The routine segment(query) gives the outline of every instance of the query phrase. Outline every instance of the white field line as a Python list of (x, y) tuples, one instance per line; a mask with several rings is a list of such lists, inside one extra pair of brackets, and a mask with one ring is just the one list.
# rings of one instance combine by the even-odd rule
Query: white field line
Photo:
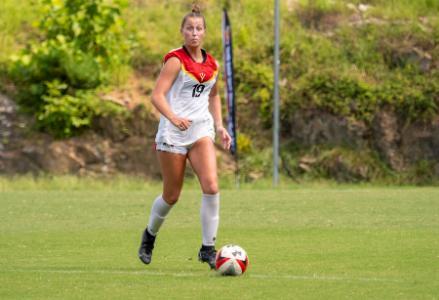
[[(52, 269), (9, 269), (5, 270), (0, 270), (0, 273), (41, 273), (64, 274), (92, 274), (115, 275), (136, 275), (156, 277), (162, 276), (177, 277), (206, 277), (206, 273), (200, 273), (180, 272), (176, 273), (170, 272), (163, 272), (143, 270), (104, 270), (106, 269), (98, 270), (90, 270), (82, 269), (84, 270)], [(394, 278), (372, 277), (357, 277), (339, 276), (317, 275), (318, 274), (310, 275), (273, 274), (256, 274), (248, 273), (243, 275), (250, 278), (271, 280), (280, 279), (296, 281), (332, 281), (355, 282), (404, 282), (404, 280)], [(207, 273), (211, 278), (214, 273)]]

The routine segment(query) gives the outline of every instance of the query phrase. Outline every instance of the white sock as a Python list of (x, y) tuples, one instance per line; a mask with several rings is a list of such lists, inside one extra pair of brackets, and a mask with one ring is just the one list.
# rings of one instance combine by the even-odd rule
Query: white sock
[(164, 199), (163, 200), (162, 195), (161, 195), (157, 197), (153, 203), (151, 210), (149, 221), (147, 228), (149, 233), (155, 237), (159, 230), (167, 215), (173, 206), (166, 203)]
[(219, 193), (211, 195), (207, 194), (203, 194), (200, 213), (202, 226), (202, 244), (206, 246), (214, 246), (216, 238), (219, 222)]

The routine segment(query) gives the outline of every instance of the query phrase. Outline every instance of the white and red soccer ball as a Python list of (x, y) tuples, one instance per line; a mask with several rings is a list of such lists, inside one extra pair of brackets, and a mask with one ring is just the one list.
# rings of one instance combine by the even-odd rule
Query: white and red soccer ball
[(247, 254), (244, 249), (237, 245), (225, 245), (217, 252), (216, 259), (216, 269), (218, 273), (222, 275), (226, 275), (237, 276), (243, 274), (246, 270), (248, 266), (249, 262)]

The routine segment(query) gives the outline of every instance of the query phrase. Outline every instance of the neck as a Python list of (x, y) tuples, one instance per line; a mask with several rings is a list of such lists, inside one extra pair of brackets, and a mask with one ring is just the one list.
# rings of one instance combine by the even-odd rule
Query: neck
[(184, 46), (187, 50), (194, 60), (198, 62), (203, 61), (203, 57), (202, 53), (201, 48), (200, 46), (196, 47), (192, 47), (187, 45), (184, 45)]

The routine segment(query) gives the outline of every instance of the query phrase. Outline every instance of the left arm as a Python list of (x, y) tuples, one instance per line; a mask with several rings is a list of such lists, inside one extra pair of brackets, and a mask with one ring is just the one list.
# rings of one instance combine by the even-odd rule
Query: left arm
[(221, 100), (218, 91), (217, 83), (215, 83), (210, 92), (209, 97), (209, 109), (213, 117), (214, 121), (215, 128), (220, 138), (224, 149), (229, 150), (231, 145), (231, 138), (226, 129), (224, 128), (222, 120), (221, 104)]

